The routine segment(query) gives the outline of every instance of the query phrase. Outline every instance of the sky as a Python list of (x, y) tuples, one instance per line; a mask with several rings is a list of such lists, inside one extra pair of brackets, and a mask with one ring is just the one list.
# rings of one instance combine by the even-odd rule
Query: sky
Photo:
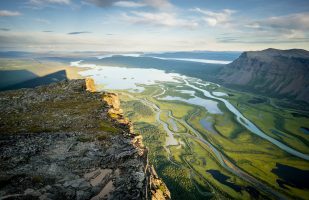
[(300, 48), (309, 50), (309, 0), (0, 0), (0, 51), (129, 51), (140, 51), (145, 52), (206, 50), (215, 51), (235, 51), (258, 50), (269, 48), (289, 49), (294, 48)]

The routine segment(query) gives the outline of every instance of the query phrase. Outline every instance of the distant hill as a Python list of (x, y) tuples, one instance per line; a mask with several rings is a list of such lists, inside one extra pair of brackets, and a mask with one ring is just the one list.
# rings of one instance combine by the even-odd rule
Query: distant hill
[(155, 53), (146, 53), (142, 55), (145, 56), (150, 56), (168, 58), (184, 58), (201, 59), (218, 60), (227, 61), (231, 61), (236, 59), (241, 53), (242, 52), (232, 51), (183, 51), (181, 52), (175, 52)]
[(277, 97), (282, 97), (309, 102), (309, 51), (298, 49), (285, 50), (267, 49), (262, 51), (251, 51), (242, 53), (236, 60), (222, 68), (217, 76), (217, 80), (224, 85), (242, 89), (246, 89), (252, 92), (256, 92), (270, 96)]

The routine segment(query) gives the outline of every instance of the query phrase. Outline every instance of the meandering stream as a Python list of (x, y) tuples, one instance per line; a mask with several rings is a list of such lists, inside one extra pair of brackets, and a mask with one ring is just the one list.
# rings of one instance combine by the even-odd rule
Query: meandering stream
[[(274, 190), (268, 186), (262, 183), (256, 179), (252, 176), (243, 171), (235, 165), (215, 147), (214, 148), (213, 144), (203, 138), (201, 134), (184, 120), (182, 119), (178, 119), (172, 116), (170, 110), (169, 110), (168, 114), (170, 118), (175, 120), (182, 124), (196, 136), (194, 136), (188, 133), (181, 133), (187, 137), (197, 140), (201, 142), (206, 145), (222, 167), (239, 177), (250, 183), (256, 187), (269, 194), (277, 198), (282, 199), (286, 198), (278, 192)], [(174, 137), (174, 135), (181, 134), (179, 133), (175, 133), (168, 128), (168, 124), (160, 119), (160, 115), (162, 111), (156, 104), (144, 98), (141, 102), (151, 107), (156, 113), (156, 121), (161, 124), (168, 135), (165, 148), (168, 149), (168, 146), (179, 145), (179, 143)], [(163, 95), (167, 91), (163, 88), (160, 88), (164, 91), (151, 97), (160, 100), (159, 96)], [(168, 150), (169, 154), (171, 152)]]
[(235, 115), (238, 122), (250, 131), (255, 134), (270, 142), (286, 152), (287, 152), (293, 155), (306, 160), (309, 160), (309, 155), (300, 152), (284, 144), (269, 136), (263, 132), (256, 126), (239, 112), (231, 103), (224, 99), (216, 96), (214, 96), (209, 92), (196, 86), (189, 83), (187, 79), (183, 79), (186, 85), (196, 90), (203, 92), (204, 95), (209, 98), (213, 99), (218, 100), (224, 103), (225, 105), (229, 110), (231, 112)]
[[(211, 84), (209, 83), (177, 74), (168, 74), (163, 71), (151, 69), (123, 68), (92, 65), (84, 65), (77, 62), (72, 64), (72, 66), (85, 67), (89, 67), (92, 69), (84, 71), (80, 74), (84, 76), (92, 76), (95, 80), (97, 84), (104, 84), (109, 89), (115, 89), (132, 91), (138, 90), (140, 93), (144, 88), (141, 84), (150, 85), (157, 84), (158, 81), (178, 83), (177, 89), (186, 86), (186, 90), (179, 89), (185, 93), (191, 94), (192, 98), (188, 100), (182, 98), (168, 97), (160, 98), (166, 91), (163, 86), (159, 84), (162, 90), (159, 94), (153, 94), (148, 96), (151, 97), (146, 99), (134, 98), (151, 107), (155, 112), (155, 119), (162, 126), (168, 137), (166, 139), (164, 147), (168, 151), (169, 155), (168, 159), (175, 165), (188, 165), (185, 163), (175, 163), (171, 157), (171, 152), (167, 146), (180, 146), (182, 141), (179, 141), (176, 135), (187, 137), (204, 144), (203, 147), (212, 154), (220, 165), (228, 171), (248, 182), (260, 190), (265, 192), (276, 199), (285, 199), (284, 195), (283, 195), (278, 192), (241, 169), (232, 162), (213, 145), (213, 141), (200, 133), (184, 120), (176, 118), (172, 116), (171, 110), (162, 110), (168, 112), (169, 119), (172, 119), (186, 128), (186, 133), (180, 133), (170, 129), (168, 123), (160, 119), (162, 111), (152, 100), (152, 97), (158, 101), (165, 100), (177, 100), (184, 101), (189, 104), (198, 105), (205, 108), (209, 113), (216, 114), (224, 114), (217, 106), (218, 102), (223, 102), (229, 111), (236, 116), (237, 121), (251, 132), (270, 142), (286, 152), (305, 160), (309, 160), (309, 155), (300, 152), (284, 144), (269, 136), (262, 131), (233, 106), (230, 102), (223, 98), (224, 94), (222, 93), (211, 93), (205, 89), (200, 88)], [(202, 92), (206, 98), (201, 98), (194, 95), (194, 91)], [(206, 191), (205, 195), (210, 195)], [(145, 76), (146, 73), (150, 76)]]

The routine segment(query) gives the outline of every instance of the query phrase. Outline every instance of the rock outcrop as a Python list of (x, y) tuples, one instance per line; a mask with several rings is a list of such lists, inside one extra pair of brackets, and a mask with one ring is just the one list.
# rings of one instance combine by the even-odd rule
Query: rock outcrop
[(217, 76), (220, 81), (219, 82), (229, 86), (236, 87), (242, 89), (248, 89), (248, 90), (275, 97), (287, 97), (296, 100), (300, 100), (309, 103), (309, 52), (301, 49), (282, 50), (272, 49), (268, 49), (261, 51), (243, 52), (240, 57), (230, 64), (226, 65)]
[(147, 185), (145, 193), (147, 195), (146, 199), (159, 200), (167, 199), (171, 199), (171, 195), (167, 187), (163, 181), (159, 178), (153, 166), (154, 165), (149, 165), (148, 160), (148, 149), (144, 146), (143, 141), (142, 135), (136, 135), (134, 132), (132, 123), (128, 119), (123, 116), (123, 111), (120, 107), (120, 101), (117, 94), (113, 93), (105, 93), (103, 98), (111, 108), (108, 111), (109, 116), (114, 119), (121, 124), (127, 127), (129, 131), (131, 138), (132, 143), (135, 148), (140, 156), (144, 158), (145, 162), (145, 169), (144, 173), (146, 176), (146, 181)]
[(117, 94), (95, 92), (94, 82), (89, 78), (88, 80), (78, 80), (64, 81), (46, 86), (41, 86), (34, 89), (25, 89), (0, 92), (0, 199), (120, 199), (170, 199), (170, 195), (166, 186), (157, 176), (154, 169), (148, 163), (148, 151), (142, 143), (142, 137), (134, 133), (131, 123), (123, 116)]
[(86, 87), (86, 91), (92, 92), (96, 92), (96, 89), (94, 81), (92, 78), (86, 78), (85, 81)]

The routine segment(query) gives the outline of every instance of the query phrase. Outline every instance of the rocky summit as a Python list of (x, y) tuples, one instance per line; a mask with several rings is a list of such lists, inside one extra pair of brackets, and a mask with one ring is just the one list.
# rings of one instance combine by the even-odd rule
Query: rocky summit
[(0, 199), (91, 199), (95, 200), (104, 199), (170, 199), (170, 194), (166, 186), (157, 175), (154, 169), (148, 162), (148, 151), (142, 142), (142, 137), (134, 133), (131, 123), (123, 116), (118, 97), (116, 94), (104, 92), (96, 92), (92, 79), (76, 80), (64, 81), (45, 86), (40, 86), (33, 89), (25, 89), (5, 91), (0, 93)]

